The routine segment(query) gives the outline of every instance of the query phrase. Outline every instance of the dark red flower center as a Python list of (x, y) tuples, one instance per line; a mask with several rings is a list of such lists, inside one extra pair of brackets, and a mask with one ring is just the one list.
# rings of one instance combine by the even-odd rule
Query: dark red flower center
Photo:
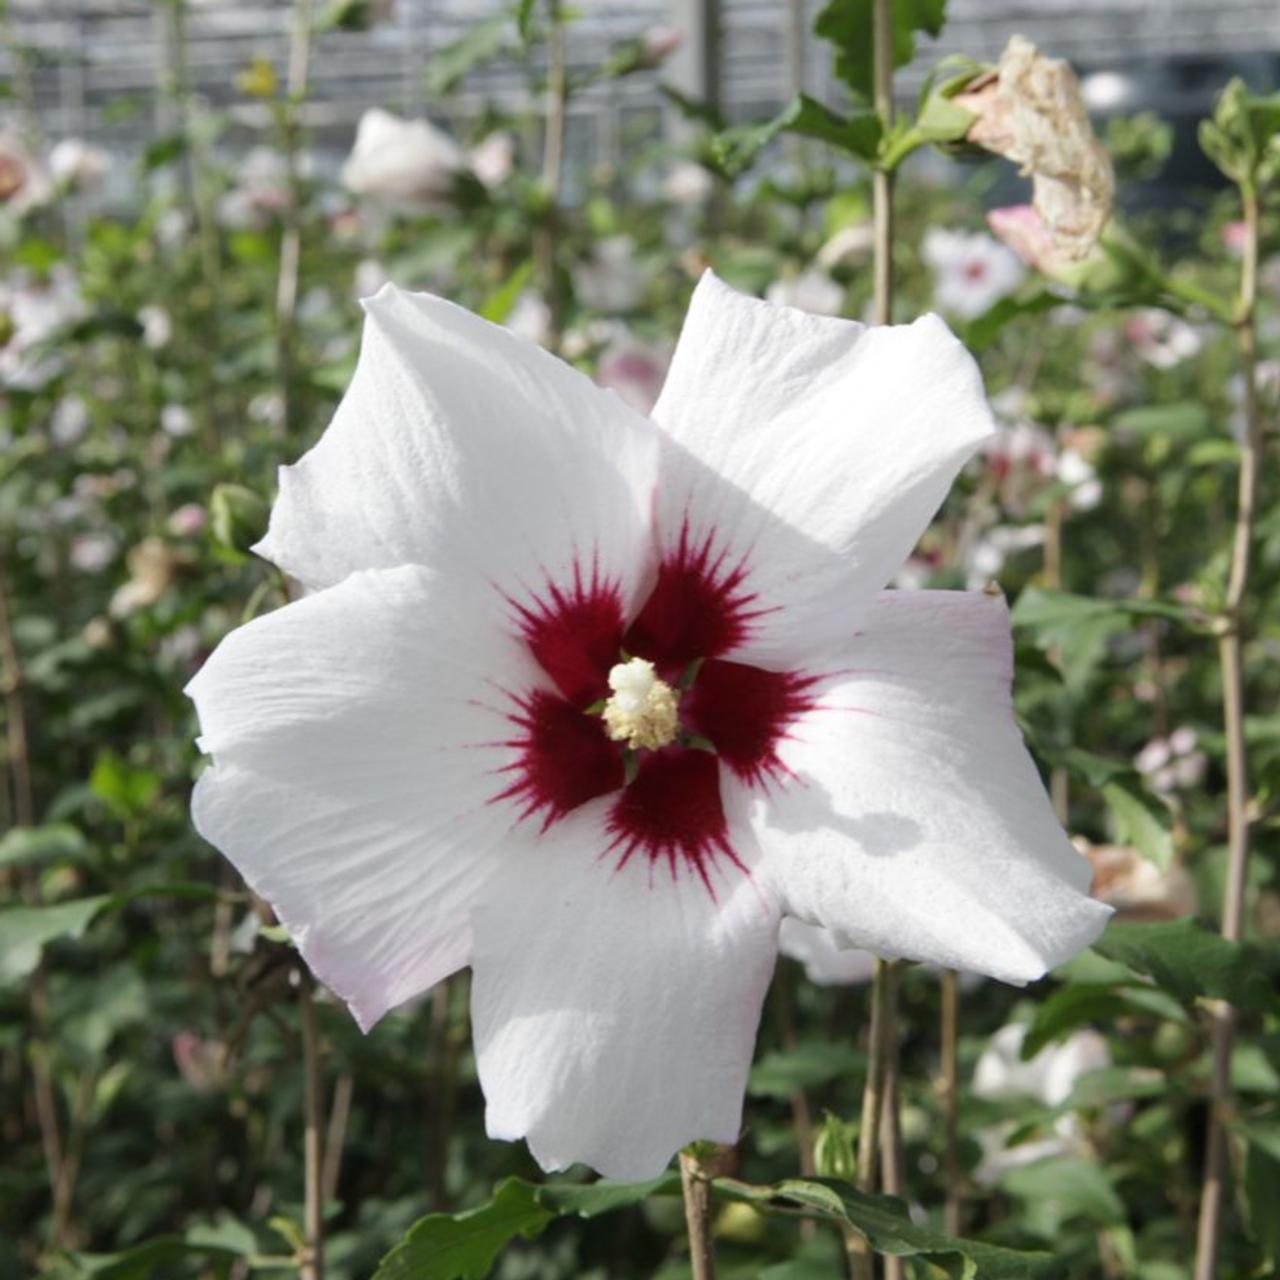
[[(495, 799), (517, 802), (521, 819), (539, 821), (544, 830), (590, 799), (616, 792), (606, 820), (609, 849), (621, 866), (639, 855), (677, 875), (685, 866), (711, 890), (710, 867), (718, 858), (743, 867), (731, 844), (720, 789), (721, 763), (746, 785), (763, 787), (786, 776), (776, 750), (797, 717), (814, 705), (814, 678), (793, 672), (776, 672), (728, 659), (765, 611), (748, 585), (745, 564), (731, 564), (709, 537), (695, 545), (686, 526), (675, 548), (662, 559), (652, 593), (628, 627), (618, 585), (577, 571), (569, 589), (550, 583), (531, 604), (515, 604), (521, 635), (557, 691), (538, 690), (518, 699), (508, 718), (519, 732), (506, 744), (518, 750), (505, 787)], [(598, 707), (609, 695), (608, 672), (627, 656), (647, 658), (667, 682), (680, 690), (680, 735), (669, 746), (632, 752), (609, 737)]]

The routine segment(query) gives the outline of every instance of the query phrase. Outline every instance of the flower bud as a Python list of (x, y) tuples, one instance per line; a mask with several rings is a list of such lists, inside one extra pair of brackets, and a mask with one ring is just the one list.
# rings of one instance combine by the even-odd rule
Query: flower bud
[(828, 1112), (815, 1136), (814, 1147), (815, 1170), (820, 1177), (840, 1178), (853, 1183), (856, 1173), (856, 1126)]
[(248, 553), (251, 548), (266, 532), (269, 511), (266, 503), (260, 496), (244, 486), (232, 484), (219, 484), (213, 490), (209, 504), (209, 525), (214, 542), (221, 548), (238, 556)]

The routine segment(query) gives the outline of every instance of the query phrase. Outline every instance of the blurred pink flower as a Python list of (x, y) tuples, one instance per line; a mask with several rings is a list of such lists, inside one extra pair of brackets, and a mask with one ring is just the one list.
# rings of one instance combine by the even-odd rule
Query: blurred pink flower
[(599, 358), (595, 379), (600, 386), (615, 391), (628, 405), (647, 416), (659, 398), (671, 359), (670, 350), (657, 345), (643, 342), (626, 333), (611, 343)]
[(53, 194), (52, 183), (43, 165), (32, 154), (18, 134), (11, 129), (0, 129), (0, 203), (11, 213), (18, 216), (49, 201)]
[(1142, 308), (1127, 315), (1123, 323), (1123, 334), (1140, 359), (1158, 369), (1170, 369), (1197, 354), (1202, 346), (1202, 341), (1196, 329), (1170, 312), (1157, 308)]
[(207, 511), (200, 503), (187, 503), (174, 510), (168, 518), (167, 525), (173, 535), (183, 537), (191, 537), (201, 532), (207, 523)]

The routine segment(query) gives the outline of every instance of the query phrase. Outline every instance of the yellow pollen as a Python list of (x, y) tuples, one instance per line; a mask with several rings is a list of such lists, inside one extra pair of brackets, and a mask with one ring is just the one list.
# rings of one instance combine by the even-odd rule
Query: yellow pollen
[(677, 707), (679, 694), (658, 676), (652, 663), (642, 658), (633, 658), (614, 666), (609, 672), (608, 683), (613, 692), (603, 708), (603, 719), (610, 739), (626, 743), (631, 748), (657, 749), (675, 741), (679, 726)]

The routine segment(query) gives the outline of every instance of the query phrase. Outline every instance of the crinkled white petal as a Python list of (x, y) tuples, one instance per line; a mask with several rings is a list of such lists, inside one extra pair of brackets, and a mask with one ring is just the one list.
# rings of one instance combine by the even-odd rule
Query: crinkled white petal
[(197, 829), (235, 864), (251, 886), (271, 904), (313, 969), (351, 1008), (362, 1027), (468, 962), (468, 913), (475, 896), (492, 872), (512, 818), (508, 807), (491, 804), (513, 755), (503, 699), (491, 682), (500, 675), (518, 690), (541, 680), (521, 646), (489, 624), (474, 587), (412, 567), (362, 573), (232, 631), (187, 688), (199, 713), (203, 747), (214, 759), (197, 784), (192, 810)]
[(649, 560), (649, 524), (657, 461), (657, 438), (652, 424), (551, 354), (447, 301), (386, 286), (365, 304), (367, 318), (359, 363), (350, 387), (322, 440), (294, 466), (281, 468), (279, 496), (259, 552), (312, 589), (330, 585), (356, 570), (414, 563), (484, 578), (509, 594), (538, 591), (548, 579), (569, 587), (575, 567), (623, 582), (627, 592), (639, 591), (636, 569)]
[(820, 708), (804, 716), (778, 750), (791, 777), (762, 796), (729, 795), (748, 814), (765, 856), (761, 874), (780, 894), (785, 912), (833, 930), (842, 945), (984, 973), (1017, 984), (1033, 979), (1095, 941), (1112, 912), (1087, 896), (1092, 869), (1061, 830), (1013, 718), (1009, 690), (1013, 662), (1008, 615), (1004, 601), (978, 592), (882, 592), (863, 629), (847, 647), (842, 670), (823, 691)]
[(695, 546), (710, 537), (727, 566), (745, 565), (745, 586), (763, 612), (735, 656), (770, 667), (793, 665), (840, 645), (901, 565), (941, 503), (960, 466), (994, 429), (975, 362), (938, 317), (929, 315), (910, 325), (878, 328), (808, 314), (741, 295), (708, 272), (695, 291), (666, 385), (651, 417), (669, 434), (658, 494), (659, 529), (667, 547), (674, 545), (687, 518)]
[(730, 866), (713, 873), (715, 901), (699, 879), (685, 870), (674, 882), (665, 864), (652, 867), (639, 853), (618, 870), (600, 821), (608, 801), (596, 801), (512, 853), (500, 881), (491, 885), (475, 918), (472, 1001), (473, 1031), (489, 1136), (509, 1140), (525, 1138), (534, 1157), (548, 1172), (581, 1162), (614, 1179), (644, 1179), (658, 1175), (680, 1147), (698, 1138), (733, 1143), (739, 1136), (743, 1096), (763, 999), (774, 967), (777, 909), (744, 872)]

